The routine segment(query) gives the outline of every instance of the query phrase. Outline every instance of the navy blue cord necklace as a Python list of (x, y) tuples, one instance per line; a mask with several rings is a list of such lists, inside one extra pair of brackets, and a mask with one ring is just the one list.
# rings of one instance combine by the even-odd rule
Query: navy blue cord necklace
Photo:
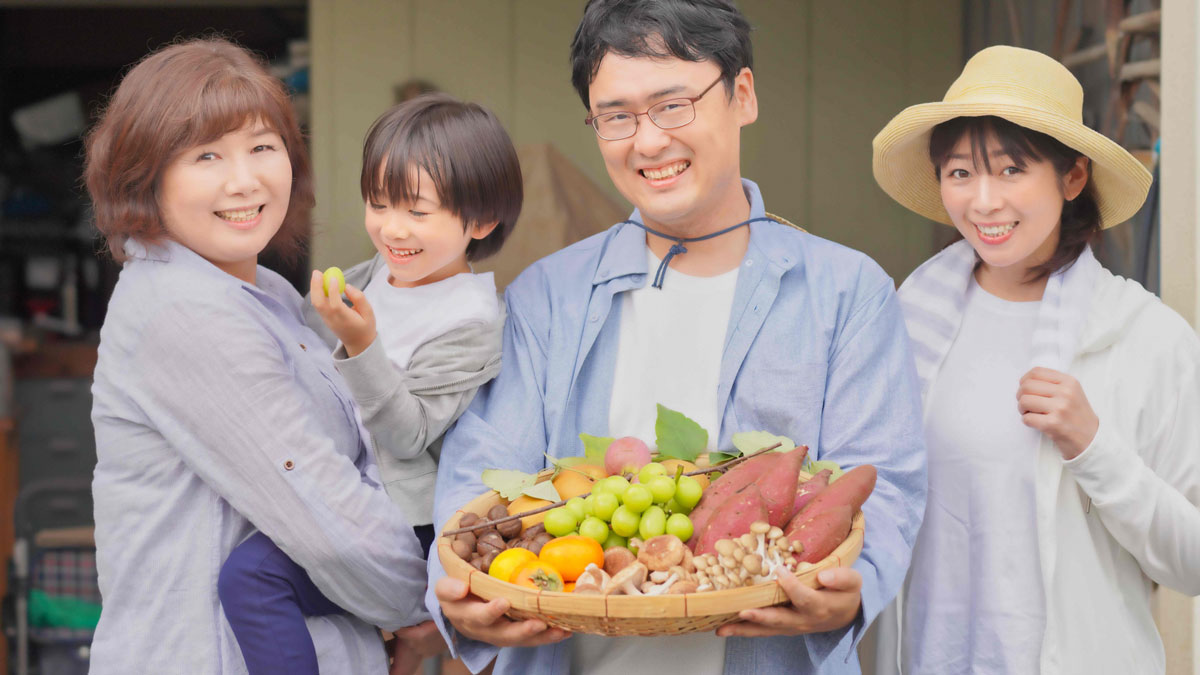
[(666, 271), (671, 260), (678, 254), (686, 253), (688, 249), (683, 245), (686, 243), (707, 240), (727, 233), (754, 222), (766, 221), (777, 222), (771, 217), (755, 217), (716, 232), (701, 236), (688, 238), (678, 237), (657, 231), (646, 226), (642, 223), (634, 220), (624, 221), (620, 224), (631, 224), (643, 229), (648, 233), (675, 242), (661, 262), (656, 272), (652, 286), (661, 290)]

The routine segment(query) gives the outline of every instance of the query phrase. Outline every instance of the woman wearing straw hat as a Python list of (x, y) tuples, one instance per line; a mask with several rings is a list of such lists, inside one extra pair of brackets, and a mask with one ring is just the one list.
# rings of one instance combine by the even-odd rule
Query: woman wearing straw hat
[(913, 106), (898, 114), (874, 139), (874, 176), (886, 192), (908, 209), (958, 229), (962, 238), (916, 269), (899, 292), (922, 383), (929, 462), (929, 500), (900, 607), (899, 663), (905, 673), (1162, 673), (1165, 655), (1150, 612), (1152, 582), (1200, 595), (1200, 342), (1188, 324), (1137, 283), (1112, 275), (1093, 258), (1089, 245), (1100, 232), (1133, 216), (1145, 199), (1152, 177), (1127, 151), (1081, 124), (1082, 87), (1065, 67), (1040, 53), (1009, 47), (992, 47), (974, 55), (942, 101)]

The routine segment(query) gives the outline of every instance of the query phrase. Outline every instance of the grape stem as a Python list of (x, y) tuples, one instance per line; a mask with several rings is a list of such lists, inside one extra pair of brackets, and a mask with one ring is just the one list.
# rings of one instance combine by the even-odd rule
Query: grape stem
[[(488, 521), (481, 520), (473, 525), (443, 532), (441, 536), (450, 536), (489, 528), (507, 522), (548, 511), (566, 504), (568, 500), (563, 499), (547, 505), (497, 519)], [(715, 472), (723, 472), (751, 458), (778, 448), (782, 443), (775, 444), (737, 458), (731, 459), (713, 466), (682, 474), (688, 476), (700, 475)], [(577, 496), (583, 498), (590, 496), (591, 492)]]

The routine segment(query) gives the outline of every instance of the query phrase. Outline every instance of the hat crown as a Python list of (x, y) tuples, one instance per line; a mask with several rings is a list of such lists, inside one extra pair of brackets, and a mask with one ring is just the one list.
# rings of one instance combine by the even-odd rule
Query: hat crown
[(1065, 66), (1048, 56), (1036, 51), (1007, 46), (995, 46), (980, 51), (967, 62), (961, 75), (950, 87), (942, 101), (949, 103), (1001, 103), (1012, 104), (1052, 113), (1082, 123), (1083, 90), (1079, 82)]

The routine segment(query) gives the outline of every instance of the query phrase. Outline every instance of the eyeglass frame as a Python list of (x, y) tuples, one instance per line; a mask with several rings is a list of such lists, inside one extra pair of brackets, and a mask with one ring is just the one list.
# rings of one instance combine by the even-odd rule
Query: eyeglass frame
[[(696, 117), (695, 104), (725, 78), (723, 72), (719, 77), (695, 97), (678, 97), (660, 101), (650, 106), (643, 112), (635, 113), (631, 111), (617, 110), (600, 113), (586, 117), (584, 121), (586, 125), (591, 126), (599, 138), (610, 141), (623, 140), (630, 138), (637, 134), (640, 124), (639, 117), (644, 115), (657, 127), (664, 130), (681, 128), (693, 122)], [(686, 123), (671, 127), (662, 127), (649, 114), (651, 110), (657, 107), (675, 101), (687, 101), (693, 110), (693, 118)], [(635, 125), (631, 134), (618, 138), (605, 138), (594, 124), (595, 120), (603, 116), (623, 113), (633, 115)]]

